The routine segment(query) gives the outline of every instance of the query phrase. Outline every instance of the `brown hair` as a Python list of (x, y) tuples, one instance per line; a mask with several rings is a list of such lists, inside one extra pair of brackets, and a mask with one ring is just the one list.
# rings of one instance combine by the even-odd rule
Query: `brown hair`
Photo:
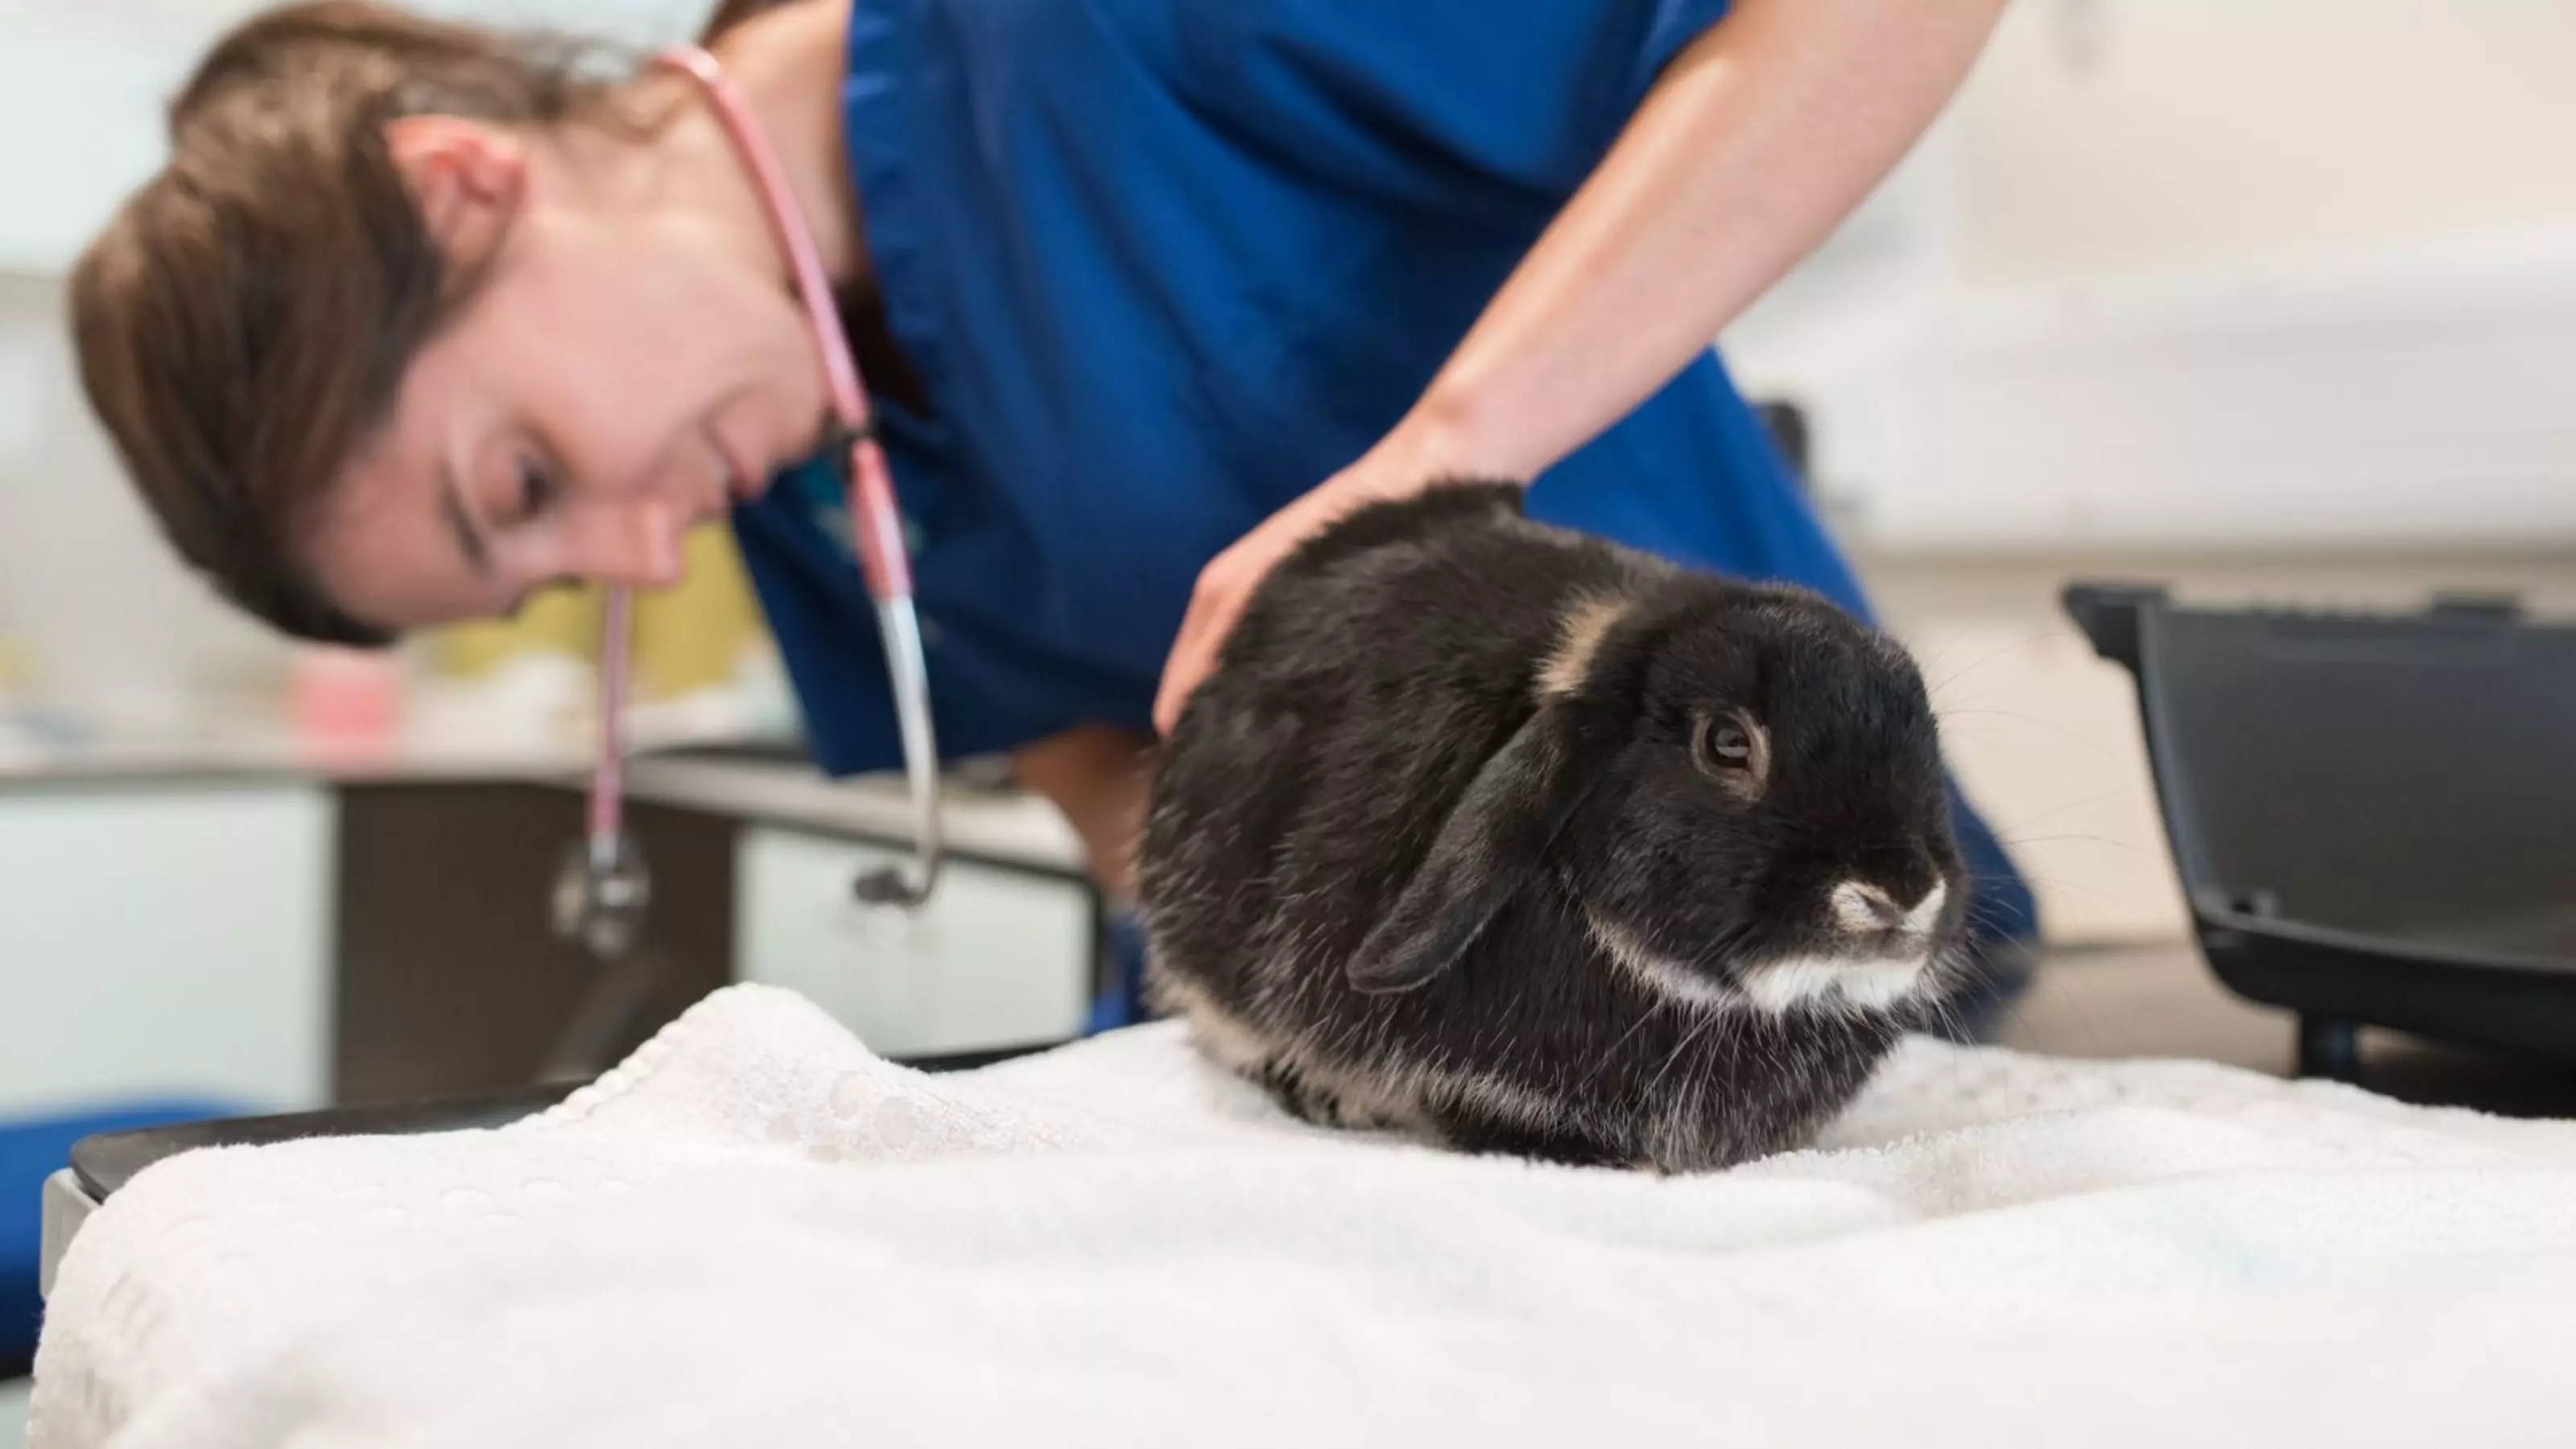
[(509, 36), (423, 19), (360, 0), (324, 0), (272, 9), (227, 34), (205, 58), (169, 107), (170, 158), (78, 261), (69, 297), (83, 385), (147, 506), (182, 557), (238, 606), (294, 637), (350, 645), (383, 645), (391, 634), (336, 607), (298, 563), (293, 543), (332, 479), (388, 415), (410, 360), (473, 291), (476, 280), (444, 262), (388, 149), (384, 127), (401, 116), (441, 113), (512, 125), (553, 126), (601, 111), (619, 78), (589, 73), (596, 48), (549, 36)]

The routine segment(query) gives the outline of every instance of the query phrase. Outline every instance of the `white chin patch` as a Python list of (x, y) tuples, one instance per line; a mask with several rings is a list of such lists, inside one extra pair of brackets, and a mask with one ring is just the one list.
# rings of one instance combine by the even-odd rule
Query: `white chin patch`
[(1892, 1007), (1912, 994), (1924, 977), (1929, 958), (1887, 959), (1859, 959), (1824, 957), (1795, 957), (1748, 971), (1743, 989), (1756, 1006), (1779, 1015), (1802, 1006), (1841, 1006), (1881, 1009)]

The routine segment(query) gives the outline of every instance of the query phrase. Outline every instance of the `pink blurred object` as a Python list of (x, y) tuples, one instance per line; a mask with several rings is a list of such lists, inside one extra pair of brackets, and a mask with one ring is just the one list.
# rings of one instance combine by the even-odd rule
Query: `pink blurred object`
[(291, 668), (290, 713), (295, 735), (308, 744), (345, 745), (389, 745), (399, 731), (402, 693), (402, 670), (394, 655), (316, 646), (300, 650)]

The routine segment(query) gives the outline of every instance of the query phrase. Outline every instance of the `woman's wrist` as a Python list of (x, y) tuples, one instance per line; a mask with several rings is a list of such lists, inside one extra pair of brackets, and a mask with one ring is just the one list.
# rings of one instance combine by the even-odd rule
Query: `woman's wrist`
[(1380, 483), (1410, 492), (1443, 480), (1501, 481), (1527, 484), (1553, 460), (1544, 458), (1470, 387), (1443, 374), (1372, 452), (1388, 466), (1368, 470)]

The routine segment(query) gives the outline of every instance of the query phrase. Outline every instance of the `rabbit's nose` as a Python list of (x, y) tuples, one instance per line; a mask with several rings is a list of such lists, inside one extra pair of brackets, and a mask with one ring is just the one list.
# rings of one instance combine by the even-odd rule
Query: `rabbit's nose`
[(1932, 930), (1945, 903), (1946, 887), (1937, 881), (1910, 904), (1902, 901), (1884, 888), (1861, 880), (1845, 880), (1832, 891), (1829, 908), (1834, 922), (1851, 935), (1891, 940), (1918, 937)]
[(1837, 923), (1856, 933), (1873, 933), (1898, 929), (1907, 923), (1908, 912), (1880, 887), (1857, 881), (1845, 881), (1834, 890), (1832, 903)]

